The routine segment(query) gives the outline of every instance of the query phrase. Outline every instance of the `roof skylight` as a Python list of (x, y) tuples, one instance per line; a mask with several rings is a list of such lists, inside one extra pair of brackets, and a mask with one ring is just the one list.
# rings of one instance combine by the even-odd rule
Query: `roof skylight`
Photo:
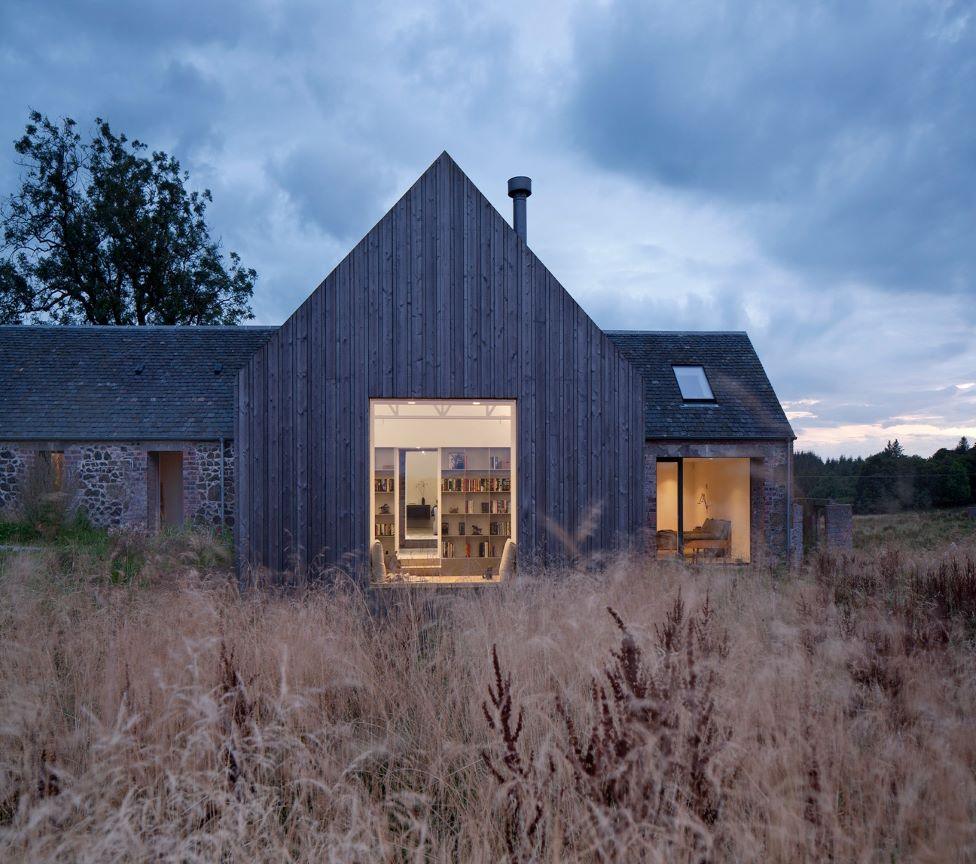
[(682, 365), (673, 365), (673, 369), (682, 397), (686, 401), (702, 402), (714, 401), (714, 396), (702, 366)]

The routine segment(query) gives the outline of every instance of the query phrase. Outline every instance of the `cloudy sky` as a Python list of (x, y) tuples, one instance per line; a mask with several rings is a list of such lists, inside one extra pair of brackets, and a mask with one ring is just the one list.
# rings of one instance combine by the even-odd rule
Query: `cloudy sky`
[(211, 228), (261, 274), (253, 305), (258, 323), (280, 323), (443, 149), (447, 149), (503, 214), (511, 212), (504, 182), (515, 173), (531, 175), (535, 193), (529, 203), (529, 244), (601, 327), (635, 329), (743, 329), (749, 332), (799, 436), (798, 446), (826, 455), (870, 453), (897, 436), (910, 452), (927, 454), (976, 431), (976, 1), (962, 2), (630, 2), (521, 4), (505, 3), (352, 3), (221, 0), (68, 3), (7, 0), (0, 7), (0, 166), (0, 193), (18, 186), (12, 146), (32, 108), (90, 126), (95, 117), (180, 158), (195, 186), (212, 188)]

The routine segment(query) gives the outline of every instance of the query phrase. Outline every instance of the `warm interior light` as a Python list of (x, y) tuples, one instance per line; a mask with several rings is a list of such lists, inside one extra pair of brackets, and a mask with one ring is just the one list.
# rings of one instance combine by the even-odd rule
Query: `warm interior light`
[[(411, 399), (399, 401), (371, 401), (371, 423), (372, 463), (369, 542), (379, 541), (387, 574), (398, 573), (396, 581), (450, 584), (477, 584), (500, 581), (499, 571), (506, 541), (516, 542), (517, 511), (513, 404), (471, 399), (466, 401)], [(466, 410), (464, 406), (487, 409), (488, 413)], [(416, 410), (402, 411), (405, 404)]]

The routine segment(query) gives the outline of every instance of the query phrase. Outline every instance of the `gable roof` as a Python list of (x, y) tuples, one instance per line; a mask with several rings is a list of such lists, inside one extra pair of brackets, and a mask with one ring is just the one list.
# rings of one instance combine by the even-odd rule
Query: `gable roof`
[[(794, 439), (794, 433), (747, 334), (743, 332), (684, 332), (606, 331), (609, 337), (623, 354), (643, 375), (645, 387), (645, 431), (647, 439)], [(689, 403), (682, 399), (672, 365), (699, 365), (703, 367), (715, 397), (714, 403)]]
[(252, 353), (265, 343), (276, 328), (216, 326), (10, 326), (0, 326), (0, 440), (119, 440), (160, 439), (209, 440), (233, 436), (236, 373)]
[[(526, 515), (519, 524), (520, 555), (565, 554), (550, 526), (583, 536), (582, 549), (608, 548), (642, 524), (643, 384), (641, 377), (447, 153), (442, 153), (241, 370), (237, 465), (251, 467), (239, 474), (237, 534), (241, 559), (276, 570), (288, 567), (294, 556), (319, 556), (324, 565), (349, 566), (363, 551), (362, 538), (371, 532), (365, 492), (369, 486), (369, 398), (518, 399), (519, 499)], [(593, 501), (605, 502), (598, 519), (586, 519)]]

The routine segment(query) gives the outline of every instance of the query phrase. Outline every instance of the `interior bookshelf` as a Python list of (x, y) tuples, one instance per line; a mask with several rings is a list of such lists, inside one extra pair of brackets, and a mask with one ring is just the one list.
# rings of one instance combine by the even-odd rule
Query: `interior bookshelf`
[(380, 540), (386, 554), (392, 554), (395, 549), (396, 516), (395, 473), (395, 448), (376, 448), (374, 455), (375, 460), (373, 481), (374, 515), (373, 537)]
[(512, 535), (512, 472), (510, 448), (467, 447), (463, 448), (443, 448), (441, 452), (440, 508), (439, 512), (442, 561), (451, 561), (451, 571), (483, 572), (486, 568), (497, 568), (505, 543)]
[[(513, 536), (513, 474), (510, 447), (439, 447), (438, 477), (435, 481), (436, 505), (432, 554), (452, 575), (476, 576), (497, 573), (506, 541)], [(403, 518), (401, 497), (404, 493), (403, 465), (399, 449), (394, 447), (376, 447), (374, 451), (374, 462), (372, 482), (373, 524), (372, 537), (380, 541), (389, 567), (396, 566), (404, 542), (400, 522)], [(405, 545), (411, 552), (422, 547), (414, 539)]]

